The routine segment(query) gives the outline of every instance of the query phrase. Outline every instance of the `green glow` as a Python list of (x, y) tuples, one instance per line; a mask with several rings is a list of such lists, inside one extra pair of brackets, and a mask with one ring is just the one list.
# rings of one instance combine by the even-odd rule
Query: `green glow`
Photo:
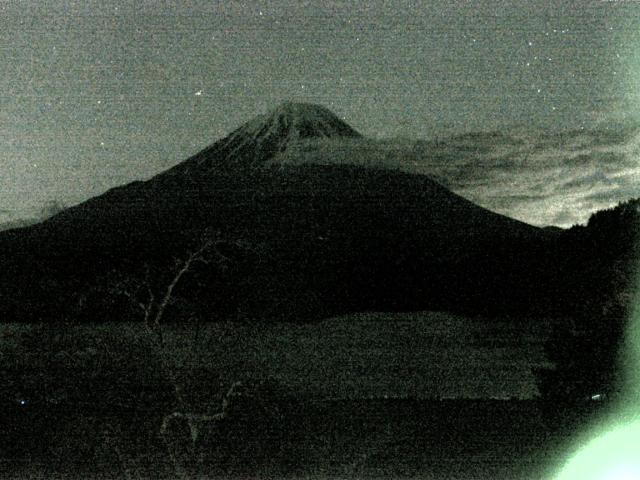
[(554, 480), (640, 480), (640, 421), (635, 421), (634, 423), (613, 427), (611, 431), (604, 433), (588, 443), (575, 454), (564, 466)]
[[(574, 453), (553, 478), (555, 480), (640, 480), (640, 306), (640, 302), (636, 296), (635, 305), (628, 320), (623, 351), (620, 357), (620, 365), (624, 372), (624, 388), (622, 397), (606, 417), (601, 419), (598, 427), (592, 429), (583, 439), (590, 439), (584, 442), (578, 442)], [(636, 282), (635, 293), (640, 292), (640, 284)]]

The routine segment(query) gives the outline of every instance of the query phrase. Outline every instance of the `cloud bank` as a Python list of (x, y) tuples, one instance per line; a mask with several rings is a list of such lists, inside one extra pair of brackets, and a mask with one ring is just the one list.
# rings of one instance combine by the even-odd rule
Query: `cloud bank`
[(594, 211), (610, 207), (621, 201), (640, 196), (640, 127), (625, 127), (587, 131), (582, 130), (557, 133), (540, 132), (534, 133), (512, 132), (464, 135), (450, 138), (445, 141), (420, 145), (422, 153), (431, 163), (431, 173), (446, 186), (465, 197), (490, 209), (535, 225), (555, 225), (565, 227), (585, 223)]
[(449, 189), (486, 208), (531, 224), (541, 226), (554, 225), (564, 227), (586, 223), (593, 212), (613, 206), (619, 202), (640, 196), (640, 125), (610, 125), (589, 130), (585, 129), (557, 132), (537, 130), (509, 130), (497, 132), (480, 132), (444, 137), (436, 140), (416, 141), (408, 139), (323, 141), (315, 140), (302, 142), (274, 159), (273, 164), (352, 164), (364, 166), (381, 167), (432, 176)]

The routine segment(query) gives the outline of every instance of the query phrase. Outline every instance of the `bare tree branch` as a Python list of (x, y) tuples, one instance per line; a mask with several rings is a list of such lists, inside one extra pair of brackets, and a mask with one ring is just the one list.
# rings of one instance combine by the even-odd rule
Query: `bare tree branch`
[[(145, 265), (143, 278), (136, 280), (132, 278), (118, 282), (115, 287), (115, 291), (126, 298), (142, 312), (146, 330), (155, 341), (160, 354), (161, 367), (172, 387), (177, 404), (177, 410), (165, 416), (160, 427), (160, 433), (165, 437), (165, 441), (176, 470), (181, 472), (181, 477), (187, 478), (188, 474), (182, 468), (171, 449), (169, 439), (166, 435), (170, 426), (177, 420), (184, 420), (188, 425), (192, 447), (196, 445), (203, 425), (218, 422), (226, 418), (231, 399), (240, 385), (239, 381), (233, 384), (223, 399), (221, 412), (213, 414), (191, 413), (180, 380), (169, 355), (163, 332), (163, 321), (167, 308), (175, 299), (176, 290), (187, 274), (192, 273), (198, 265), (215, 265), (223, 269), (231, 260), (221, 253), (217, 246), (221, 243), (218, 235), (206, 231), (194, 250), (188, 251), (184, 257), (172, 259), (175, 267), (162, 287), (160, 279), (168, 276), (160, 275), (153, 281), (150, 264)], [(199, 325), (195, 333), (197, 342), (199, 331)], [(195, 346), (191, 351), (192, 356), (195, 351)]]
[(199, 439), (201, 427), (206, 424), (218, 422), (227, 418), (232, 399), (236, 394), (238, 388), (242, 386), (242, 382), (237, 381), (232, 384), (225, 396), (222, 402), (222, 408), (220, 412), (213, 414), (199, 414), (176, 411), (166, 415), (163, 419), (160, 430), (161, 434), (166, 435), (169, 428), (177, 419), (184, 419), (189, 427), (191, 442), (195, 445)]

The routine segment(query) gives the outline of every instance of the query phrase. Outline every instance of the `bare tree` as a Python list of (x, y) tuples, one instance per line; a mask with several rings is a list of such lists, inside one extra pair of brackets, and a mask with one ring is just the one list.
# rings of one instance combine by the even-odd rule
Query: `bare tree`
[(116, 294), (120, 294), (128, 298), (135, 307), (139, 308), (143, 316), (144, 324), (149, 333), (153, 335), (160, 346), (164, 346), (164, 338), (161, 326), (167, 307), (176, 300), (174, 294), (176, 288), (186, 275), (193, 272), (198, 264), (215, 265), (222, 270), (230, 260), (222, 254), (217, 247), (219, 239), (211, 234), (207, 233), (202, 238), (196, 248), (187, 252), (184, 258), (174, 258), (174, 268), (165, 285), (158, 287), (152, 276), (150, 264), (144, 264), (144, 277), (140, 279), (131, 278), (121, 279), (114, 285), (113, 289)]
[[(218, 422), (227, 416), (228, 403), (241, 382), (234, 383), (223, 400), (221, 411), (214, 414), (192, 412), (184, 393), (183, 383), (169, 358), (169, 351), (164, 331), (165, 325), (164, 320), (167, 309), (176, 299), (176, 290), (187, 275), (194, 273), (198, 266), (206, 266), (223, 270), (228, 264), (230, 260), (220, 252), (218, 247), (220, 243), (219, 235), (206, 233), (192, 250), (187, 251), (183, 258), (174, 258), (173, 269), (169, 272), (153, 275), (151, 265), (145, 264), (142, 278), (129, 277), (120, 279), (114, 283), (112, 289), (113, 293), (126, 297), (130, 302), (142, 315), (145, 328), (158, 350), (163, 372), (173, 389), (177, 407), (175, 411), (163, 416), (160, 429), (176, 472), (181, 478), (188, 478), (189, 474), (179, 460), (171, 445), (171, 426), (176, 422), (185, 422), (189, 430), (189, 440), (192, 452), (196, 448), (203, 424)], [(195, 350), (198, 329), (191, 352)], [(158, 279), (162, 277), (164, 281)]]

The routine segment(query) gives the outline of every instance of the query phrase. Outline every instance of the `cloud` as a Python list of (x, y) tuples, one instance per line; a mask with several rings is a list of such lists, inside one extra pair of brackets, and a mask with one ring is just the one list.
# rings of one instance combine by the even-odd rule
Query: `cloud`
[(301, 142), (296, 148), (286, 152), (273, 161), (289, 164), (296, 162), (330, 164), (343, 163), (390, 168), (407, 172), (430, 175), (444, 186), (480, 205), (493, 211), (536, 225), (555, 225), (565, 227), (586, 222), (592, 213), (630, 198), (640, 197), (640, 126), (632, 128), (554, 132), (516, 130), (512, 131), (465, 134), (430, 141), (359, 139), (340, 142), (318, 139)]
[(430, 160), (430, 172), (446, 186), (477, 203), (497, 212), (537, 225), (555, 225), (567, 227), (577, 223), (585, 223), (594, 211), (612, 206), (621, 201), (640, 196), (640, 126), (616, 128), (604, 128), (597, 130), (578, 130), (552, 133), (542, 131), (489, 133), (458, 136), (423, 147), (423, 155)]
[(562, 184), (562, 188), (569, 189), (584, 189), (591, 190), (599, 186), (613, 186), (617, 183), (611, 179), (600, 169), (596, 169), (591, 173), (579, 176)]
[(563, 209), (556, 213), (551, 219), (550, 224), (555, 225), (572, 225), (578, 223), (579, 217), (573, 212), (568, 209)]

